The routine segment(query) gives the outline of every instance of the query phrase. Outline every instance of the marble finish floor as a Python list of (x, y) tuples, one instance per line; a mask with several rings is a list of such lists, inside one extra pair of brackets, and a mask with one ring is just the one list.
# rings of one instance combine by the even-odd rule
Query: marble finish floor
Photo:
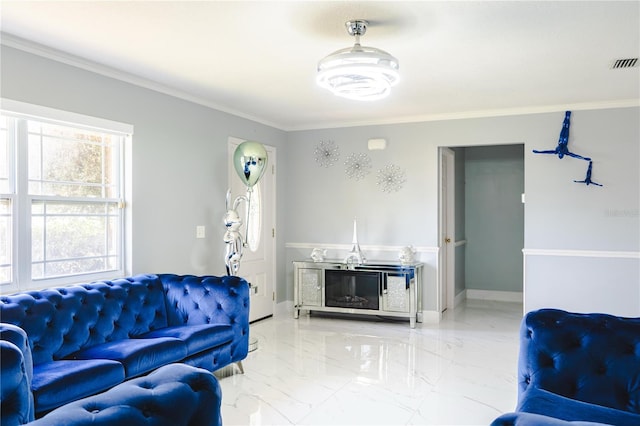
[(469, 300), (447, 313), (439, 324), (417, 324), (416, 329), (410, 329), (408, 322), (395, 320), (335, 318), (320, 314), (302, 315), (296, 320), (289, 316), (265, 319), (251, 325), (251, 335), (258, 338), (258, 349), (250, 353), (243, 363), (245, 373), (221, 378), (223, 424), (231, 425), (487, 425), (496, 417), (515, 408), (517, 394), (516, 371), (518, 348), (518, 329), (522, 314), (522, 304)]

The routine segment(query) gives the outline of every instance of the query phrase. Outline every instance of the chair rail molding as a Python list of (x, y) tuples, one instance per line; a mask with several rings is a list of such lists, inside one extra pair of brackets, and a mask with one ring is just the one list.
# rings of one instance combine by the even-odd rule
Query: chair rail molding
[[(303, 243), (289, 242), (285, 244), (285, 248), (298, 249), (311, 249), (319, 247), (326, 249), (339, 250), (349, 250), (352, 248), (352, 244), (339, 244), (317, 243)], [(360, 244), (360, 246), (363, 251), (367, 250), (372, 251), (382, 251), (397, 252), (406, 246), (386, 245), (364, 245)], [(414, 248), (417, 253), (430, 253), (437, 254), (439, 251), (439, 247), (431, 246), (415, 246)]]
[(538, 256), (571, 257), (584, 257), (607, 258), (617, 258), (640, 259), (640, 251), (615, 251), (593, 250), (583, 250), (551, 249), (525, 249), (521, 250), (525, 256)]

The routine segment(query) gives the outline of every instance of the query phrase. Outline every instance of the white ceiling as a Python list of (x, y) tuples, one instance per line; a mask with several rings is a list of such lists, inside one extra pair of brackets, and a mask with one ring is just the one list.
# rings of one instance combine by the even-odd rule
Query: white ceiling
[[(2, 43), (50, 55), (52, 48), (58, 58), (134, 82), (286, 130), (508, 114), (592, 107), (638, 105), (640, 96), (640, 68), (610, 70), (614, 59), (636, 57), (640, 54), (640, 1), (567, 2), (543, 1), (468, 2), (396, 1), (375, 2), (301, 1), (22, 1), (0, 0)], [(365, 103), (338, 98), (314, 85), (317, 60), (354, 42), (344, 28), (344, 21), (363, 18), (371, 22), (362, 44), (386, 50), (400, 60), (401, 81), (386, 100)]]

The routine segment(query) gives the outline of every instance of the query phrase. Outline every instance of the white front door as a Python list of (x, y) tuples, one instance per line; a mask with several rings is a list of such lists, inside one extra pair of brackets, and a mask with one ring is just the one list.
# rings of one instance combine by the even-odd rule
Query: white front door
[[(244, 278), (251, 284), (250, 315), (249, 321), (253, 321), (273, 315), (275, 299), (275, 175), (276, 153), (273, 147), (265, 146), (268, 156), (267, 169), (258, 183), (254, 185), (251, 197), (251, 208), (253, 212), (249, 224), (250, 228), (249, 243), (244, 248), (238, 275)], [(231, 205), (238, 195), (246, 195), (246, 187), (237, 175), (232, 163), (233, 155), (237, 146), (245, 140), (230, 137), (229, 142), (229, 187), (231, 191)], [(242, 235), (246, 237), (246, 202), (241, 202), (237, 208), (243, 223), (241, 230)]]

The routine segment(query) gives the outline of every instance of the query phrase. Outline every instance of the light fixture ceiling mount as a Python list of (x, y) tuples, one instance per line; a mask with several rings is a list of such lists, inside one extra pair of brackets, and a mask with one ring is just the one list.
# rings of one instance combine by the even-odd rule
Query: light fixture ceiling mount
[(345, 23), (347, 31), (350, 35), (355, 37), (355, 43), (353, 47), (341, 49), (331, 54), (319, 61), (317, 69), (318, 73), (316, 80), (318, 85), (329, 90), (337, 96), (355, 100), (376, 100), (384, 98), (390, 94), (391, 88), (399, 82), (399, 64), (397, 59), (388, 53), (380, 49), (360, 45), (360, 37), (365, 34), (369, 23), (365, 20), (352, 20)]

